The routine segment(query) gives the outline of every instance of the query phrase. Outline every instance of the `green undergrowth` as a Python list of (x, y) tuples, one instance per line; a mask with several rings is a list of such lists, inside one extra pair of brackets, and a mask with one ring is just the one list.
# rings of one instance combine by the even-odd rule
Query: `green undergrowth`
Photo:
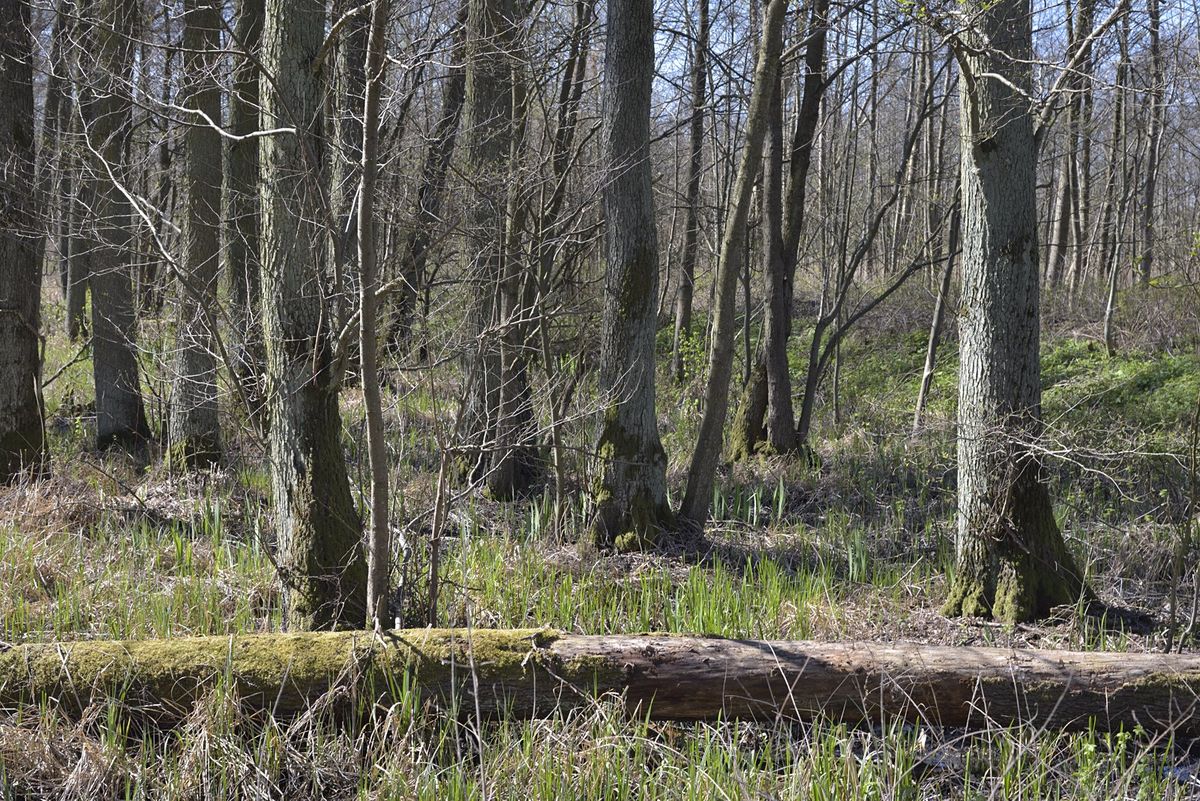
[[(468, 494), (454, 494), (442, 543), (439, 624), (480, 628), (543, 627), (586, 633), (673, 631), (762, 639), (810, 638), (1119, 650), (1162, 649), (1162, 611), (1176, 577), (1182, 480), (1162, 451), (1178, 452), (1200, 382), (1200, 361), (1193, 351), (1127, 347), (1112, 359), (1087, 338), (1048, 335), (1042, 345), (1046, 420), (1075, 459), (1048, 459), (1060, 522), (1089, 579), (1106, 599), (1153, 612), (1158, 622), (1147, 632), (1120, 615), (1065, 608), (1054, 621), (1017, 630), (943, 618), (937, 613), (953, 561), (956, 341), (943, 344), (921, 436), (909, 436), (925, 347), (924, 312), (898, 321), (864, 322), (841, 347), (840, 417), (834, 419), (832, 380), (821, 385), (810, 461), (763, 456), (721, 469), (713, 499), (713, 519), (700, 542), (666, 536), (656, 553), (615, 555), (576, 545), (587, 526), (585, 455), (596, 431), (583, 412), (563, 427), (568, 473), (564, 511), (554, 508), (552, 488), (528, 504), (500, 504)], [(825, 722), (666, 724), (628, 717), (611, 698), (579, 712), (538, 721), (471, 722), (470, 712), (435, 711), (403, 691), (390, 709), (365, 708), (359, 699), (329, 698), (295, 721), (248, 713), (229, 688), (218, 688), (186, 722), (163, 730), (140, 725), (129, 699), (113, 698), (70, 720), (49, 704), (0, 710), (0, 798), (413, 799), (1026, 799), (1200, 799), (1196, 757), (1188, 745), (1135, 732), (1066, 734), (1019, 726), (967, 733), (894, 725), (856, 729)], [(225, 471), (198, 478), (173, 477), (89, 452), (90, 362), (69, 365), (46, 392), (55, 475), (43, 483), (6, 491), (0, 509), (0, 643), (102, 638), (142, 638), (278, 630), (281, 616), (272, 552), (268, 471), (245, 441)], [(463, 378), (452, 363), (438, 374), (402, 373), (385, 392), (397, 532), (420, 558), (428, 541), (441, 438), (447, 435)], [(699, 419), (705, 344), (696, 336), (685, 345), (689, 380), (676, 387), (660, 357), (660, 425), (676, 502)], [(352, 387), (345, 394), (346, 438), (353, 485), (366, 487), (360, 397)], [(411, 620), (423, 611), (419, 557), (396, 611)], [(798, 324), (790, 357), (797, 384), (802, 380), (809, 330)], [(72, 360), (77, 349), (49, 337), (47, 376)], [(148, 368), (151, 417), (161, 409), (161, 375)], [(593, 401), (586, 379), (578, 392), (580, 408)]]

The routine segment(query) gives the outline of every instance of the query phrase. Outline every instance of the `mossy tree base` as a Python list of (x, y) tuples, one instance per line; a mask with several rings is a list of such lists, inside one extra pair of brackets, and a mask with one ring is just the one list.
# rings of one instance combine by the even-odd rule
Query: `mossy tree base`
[(1189, 736), (1200, 734), (1200, 716), (1192, 714), (1200, 691), (1200, 655), (1050, 651), (871, 643), (766, 642), (680, 635), (570, 635), (548, 630), (417, 629), (386, 632), (321, 632), (148, 640), (27, 644), (0, 651), (0, 707), (51, 700), (59, 711), (77, 715), (116, 696), (131, 711), (167, 723), (182, 719), (213, 688), (233, 689), (240, 704), (284, 719), (301, 713), (322, 696), (332, 698), (332, 709), (404, 701), (410, 691), (437, 706), (487, 718), (522, 719), (590, 707), (601, 694), (619, 695), (631, 714), (664, 720), (795, 719), (826, 718), (854, 723), (908, 720), (923, 724), (975, 728), (1024, 723), (1075, 729), (1140, 725), (1149, 731)]
[(219, 467), (222, 463), (222, 451), (219, 438), (214, 436), (200, 436), (179, 440), (173, 439), (167, 450), (166, 461), (170, 469), (174, 471), (203, 470)]
[(1036, 480), (1032, 467), (1021, 478), (999, 513), (991, 516), (976, 530), (962, 523), (956, 572), (943, 611), (948, 616), (984, 617), (1011, 624), (1046, 618), (1054, 607), (1074, 604), (1092, 597), (1064, 541), (1055, 519), (1047, 490)]
[(593, 498), (595, 510), (591, 529), (593, 544), (602, 549), (614, 548), (621, 552), (650, 550), (658, 545), (661, 533), (674, 526), (674, 516), (666, 500), (665, 481), (666, 456), (655, 431), (630, 432), (622, 423), (615, 408), (606, 418), (597, 444), (598, 474)]

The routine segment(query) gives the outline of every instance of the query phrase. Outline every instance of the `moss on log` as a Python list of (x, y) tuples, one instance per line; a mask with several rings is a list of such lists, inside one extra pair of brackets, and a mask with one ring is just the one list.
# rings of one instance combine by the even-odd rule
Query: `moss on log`
[(408, 673), (424, 698), (482, 714), (533, 717), (590, 703), (600, 693), (620, 693), (630, 709), (657, 719), (806, 719), (821, 716), (855, 723), (900, 718), (941, 726), (970, 727), (1027, 722), (1064, 728), (1141, 726), (1147, 730), (1200, 736), (1200, 716), (1195, 714), (1200, 686), (1200, 655), (1106, 653), (862, 643), (773, 642), (662, 634), (592, 636), (563, 634), (550, 630), (481, 630), (419, 629), (372, 634), (367, 632), (272, 634), (137, 641), (95, 641), (19, 645), (0, 652), (0, 707), (44, 698), (70, 712), (114, 696), (164, 719), (184, 714), (216, 681), (232, 681), (243, 704), (281, 716), (293, 715), (335, 686), (376, 693), (380, 702), (401, 682), (369, 681), (368, 676)]

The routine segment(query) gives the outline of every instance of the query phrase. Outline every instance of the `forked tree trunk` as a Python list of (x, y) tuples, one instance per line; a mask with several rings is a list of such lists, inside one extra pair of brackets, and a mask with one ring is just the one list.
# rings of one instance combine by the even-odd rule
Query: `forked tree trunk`
[(707, 102), (708, 53), (710, 28), (709, 0), (698, 0), (697, 35), (691, 49), (691, 118), (689, 122), (689, 154), (687, 178), (687, 202), (684, 245), (680, 261), (679, 285), (676, 296), (675, 321), (672, 360), (672, 375), (677, 383), (685, 378), (684, 351), (687, 340), (691, 335), (695, 271), (698, 251), (700, 219), (701, 183), (703, 168), (703, 150), (704, 124)]
[(994, 3), (971, 2), (967, 10), (974, 25), (967, 30), (967, 47), (959, 51), (960, 66), (963, 239), (958, 426), (958, 507), (957, 566), (945, 608), (948, 614), (992, 617), (1009, 623), (1044, 617), (1053, 606), (1078, 602), (1086, 593), (1079, 571), (1065, 545), (1055, 519), (1036, 445), (1040, 437), (1039, 272), (1035, 186), (1036, 149), (1027, 94), (1031, 86), (1032, 35), (1029, 0), (1000, 0)]
[(9, 481), (27, 467), (40, 468), (44, 456), (43, 427), (40, 388), (40, 301), (43, 243), (38, 220), (34, 131), (34, 97), (32, 63), (33, 43), (30, 33), (30, 8), (27, 0), (0, 0), (0, 164), (5, 174), (0, 183), (0, 484)]
[(182, 719), (215, 684), (234, 688), (240, 704), (284, 719), (296, 716), (336, 687), (335, 710), (348, 704), (412, 702), (412, 697), (392, 695), (397, 688), (410, 688), (426, 702), (485, 718), (532, 718), (591, 708), (599, 696), (619, 697), (630, 715), (659, 720), (835, 720), (884, 724), (903, 719), (922, 725), (981, 729), (1018, 724), (1107, 731), (1121, 727), (1187, 738), (1199, 734), (1200, 655), (1182, 654), (1081, 652), (897, 644), (738, 640), (682, 635), (570, 635), (548, 630), (417, 629), (381, 633), (351, 632), (252, 635), (136, 641), (95, 641), (18, 645), (0, 653), (0, 703), (6, 707), (52, 697), (58, 710), (75, 715), (118, 694), (127, 708), (166, 723)]
[(763, 238), (764, 274), (767, 286), (764, 323), (763, 361), (767, 382), (766, 442), (772, 452), (782, 454), (792, 452), (797, 446), (787, 348), (791, 325), (792, 303), (792, 277), (785, 254), (784, 227), (783, 165), (784, 159), (782, 80), (777, 74), (770, 104), (764, 169), (763, 214)]
[(655, 355), (656, 303), (659, 274), (656, 223), (649, 152), (651, 87), (654, 67), (653, 0), (609, 0), (604, 83), (602, 147), (608, 173), (604, 191), (606, 269), (599, 380), (599, 392), (603, 406), (597, 443), (594, 537), (598, 545), (630, 549), (650, 543), (657, 528), (670, 521), (671, 513), (666, 501), (666, 455), (659, 438), (655, 407)]
[(265, 0), (239, 0), (235, 26), (230, 47), (235, 50), (232, 87), (228, 97), (230, 130), (237, 138), (230, 141), (225, 152), (223, 197), (225, 226), (224, 255), (231, 308), (234, 364), (252, 415), (258, 415), (265, 402), (261, 383), (265, 358), (260, 313), (260, 218), (258, 193), (260, 181), (259, 140), (250, 135), (260, 129), (259, 108), (259, 62)]
[(275, 81), (264, 85), (263, 110), (264, 128), (295, 127), (295, 132), (262, 137), (260, 156), (263, 174), (261, 283), (264, 330), (267, 347), (267, 380), (274, 512), (278, 531), (286, 621), (290, 627), (321, 629), (340, 624), (360, 626), (365, 618), (366, 567), (360, 543), (360, 523), (350, 490), (341, 438), (342, 425), (331, 338), (326, 279), (327, 228), (319, 223), (323, 148), (322, 84), (311, 67), (325, 35), (325, 3), (321, 0), (267, 0), (261, 62)]
[(126, 162), (132, 115), (128, 84), (132, 63), (133, 33), (138, 7), (134, 0), (104, 0), (94, 7), (94, 16), (85, 23), (90, 29), (80, 58), (94, 53), (94, 72), (83, 102), (90, 177), (85, 195), (84, 209), (90, 207), (97, 240), (90, 253), (88, 278), (92, 299), (93, 369), (96, 398), (97, 446), (102, 449), (115, 446), (134, 453), (143, 453), (151, 437), (139, 385), (139, 370), (135, 352), (137, 326), (133, 288), (133, 259), (130, 250), (132, 219), (130, 204), (118, 184), (128, 181)]
[[(784, 216), (782, 258), (783, 273), (781, 282), (769, 284), (769, 291), (777, 287), (783, 294), (778, 300), (768, 295), (767, 303), (786, 309), (786, 331), (781, 340), (776, 337), (771, 344), (776, 349), (769, 369), (766, 347), (762, 350), (744, 390), (732, 427), (731, 458), (738, 459), (749, 457), (767, 434), (767, 416), (780, 421), (792, 409), (792, 382), (786, 352), (792, 329), (792, 312), (799, 245), (804, 225), (808, 177), (825, 88), (825, 63), (829, 0), (815, 0), (810, 13), (801, 98), (789, 150), (790, 159), (787, 193), (783, 211)], [(793, 447), (800, 447), (805, 443), (793, 434)]]
[(771, 100), (774, 93), (782, 48), (783, 28), (787, 0), (772, 0), (766, 10), (750, 105), (746, 120), (745, 144), (727, 217), (718, 266), (716, 303), (713, 312), (713, 345), (710, 352), (704, 410), (688, 472), (687, 488), (680, 514), (694, 526), (703, 526), (707, 519), (711, 503), (716, 471), (724, 439), (735, 332), (736, 285), (742, 270), (745, 253), (744, 246), (752, 193), (761, 162)]
[[(183, 254), (169, 435), (168, 462), (175, 468), (209, 467), (221, 462), (221, 444), (216, 377), (211, 327), (215, 326), (221, 218), (221, 139), (219, 131), (197, 120), (186, 129), (184, 154), (187, 191)], [(186, 0), (183, 39), (184, 74), (190, 85), (188, 105), (215, 121), (221, 118), (221, 97), (216, 73), (220, 50), (221, 9), (211, 0)]]

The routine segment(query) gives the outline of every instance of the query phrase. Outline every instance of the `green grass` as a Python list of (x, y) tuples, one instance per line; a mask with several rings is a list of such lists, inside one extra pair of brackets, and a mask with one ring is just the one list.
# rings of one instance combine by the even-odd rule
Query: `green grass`
[[(149, 726), (119, 697), (68, 721), (50, 703), (0, 711), (0, 798), (601, 799), (1155, 799), (1200, 797), (1196, 758), (1185, 746), (1137, 732), (1047, 732), (1023, 725), (968, 733), (887, 723), (870, 729), (820, 722), (660, 724), (625, 715), (616, 699), (601, 699), (584, 712), (537, 721), (505, 720), (479, 724), (400, 691), (396, 706), (332, 714), (334, 699), (294, 722), (247, 714), (227, 687), (218, 687), (188, 719), (170, 730)], [(937, 611), (953, 556), (955, 343), (945, 344), (930, 400), (930, 427), (920, 438), (907, 436), (925, 345), (920, 327), (866, 326), (843, 343), (842, 422), (832, 421), (828, 381), (818, 404), (815, 465), (765, 458), (734, 466), (720, 476), (706, 543), (681, 543), (657, 554), (603, 555), (573, 544), (587, 520), (574, 482), (560, 523), (550, 496), (506, 506), (468, 495), (455, 498), (451, 529), (445, 532), (439, 612), (443, 623), (481, 627), (548, 626), (583, 633), (674, 631), (756, 638), (871, 639), (1117, 650), (1159, 650), (1164, 633), (1070, 610), (1058, 621), (1018, 630), (945, 619)], [(4, 491), (0, 520), (0, 641), (183, 636), (277, 629), (281, 618), (268, 509), (269, 475), (251, 447), (222, 474), (182, 480), (89, 452), (87, 426), (68, 414), (51, 433), (56, 475), (42, 483)], [(1112, 360), (1082, 338), (1047, 337), (1043, 358), (1047, 419), (1081, 452), (1110, 450), (1115, 432), (1147, 453), (1088, 463), (1110, 472), (1117, 486), (1067, 463), (1050, 463), (1059, 512), (1070, 543), (1105, 598), (1162, 615), (1176, 552), (1179, 466), (1150, 451), (1177, 448), (1200, 383), (1200, 362), (1194, 354), (1128, 350)], [(439, 433), (454, 405), (456, 375), (451, 364), (434, 387), (417, 373), (387, 398), (398, 524), (414, 547), (413, 577), (423, 575)], [(658, 385), (675, 494), (697, 425), (701, 379), (677, 388), (664, 373)], [(50, 413), (90, 397), (90, 363), (68, 367), (47, 394)], [(583, 415), (565, 428), (570, 474), (577, 482), (593, 430)], [(358, 398), (347, 391), (349, 454), (359, 456)], [(74, 357), (74, 349), (51, 336), (48, 375)], [(801, 375), (807, 338), (802, 330), (793, 340), (793, 375)], [(415, 618), (423, 586), (414, 578), (403, 613)], [(693, 374), (703, 367), (702, 342), (687, 345)], [(354, 461), (351, 479), (363, 490), (364, 466)]]

